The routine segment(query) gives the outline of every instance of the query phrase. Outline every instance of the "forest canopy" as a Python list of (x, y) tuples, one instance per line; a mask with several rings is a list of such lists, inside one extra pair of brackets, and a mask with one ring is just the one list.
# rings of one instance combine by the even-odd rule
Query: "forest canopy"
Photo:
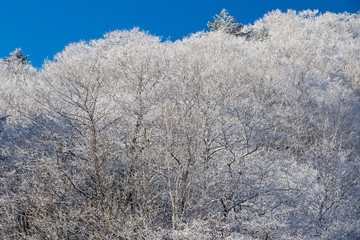
[(252, 25), (241, 25), (224, 10), (209, 25), (211, 32), (198, 32), (176, 42), (164, 41), (138, 29), (109, 32), (100, 39), (70, 44), (51, 61), (47, 61), (40, 70), (33, 68), (19, 48), (8, 59), (0, 60), (0, 239), (256, 239), (360, 239), (360, 14), (307, 11), (271, 11)]

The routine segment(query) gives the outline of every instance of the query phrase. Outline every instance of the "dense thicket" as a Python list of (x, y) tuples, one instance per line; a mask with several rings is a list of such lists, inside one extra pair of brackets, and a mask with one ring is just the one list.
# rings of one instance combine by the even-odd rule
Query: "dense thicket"
[(284, 13), (274, 10), (252, 25), (243, 26), (240, 30), (245, 34), (230, 34), (226, 31), (202, 32), (175, 42), (162, 42), (158, 38), (138, 30), (109, 32), (102, 39), (71, 44), (38, 71), (29, 65), (11, 61), (0, 61), (0, 239), (360, 239), (360, 233), (360, 94), (360, 19), (358, 14), (341, 14), (327, 13), (319, 15), (311, 11)]

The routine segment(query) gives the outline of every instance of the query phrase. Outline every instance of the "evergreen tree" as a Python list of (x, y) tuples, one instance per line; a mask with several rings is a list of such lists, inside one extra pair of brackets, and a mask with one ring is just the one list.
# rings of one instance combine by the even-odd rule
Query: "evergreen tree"
[(29, 55), (24, 55), (21, 49), (22, 48), (17, 48), (16, 50), (10, 53), (11, 56), (6, 59), (5, 58), (5, 62), (10, 63), (15, 63), (22, 64), (26, 65), (31, 63), (31, 62), (27, 60), (28, 56)]
[(235, 23), (236, 19), (232, 16), (230, 16), (226, 9), (223, 9), (220, 14), (219, 16), (217, 13), (215, 18), (214, 16), (214, 23), (212, 23), (208, 22), (207, 26), (209, 27), (211, 31), (222, 31), (230, 34), (234, 34), (237, 35), (243, 27), (243, 25), (239, 23)]
[(232, 34), (238, 37), (243, 37), (247, 40), (257, 40), (262, 41), (266, 39), (269, 35), (268, 30), (269, 29), (263, 28), (259, 30), (254, 29), (251, 27), (244, 28), (243, 24), (234, 22), (237, 20), (232, 16), (230, 16), (226, 9), (223, 9), (220, 14), (221, 15), (216, 14), (214, 18), (214, 23), (212, 23), (208, 22), (207, 26), (209, 27), (212, 32), (219, 31), (226, 32), (224, 33)]

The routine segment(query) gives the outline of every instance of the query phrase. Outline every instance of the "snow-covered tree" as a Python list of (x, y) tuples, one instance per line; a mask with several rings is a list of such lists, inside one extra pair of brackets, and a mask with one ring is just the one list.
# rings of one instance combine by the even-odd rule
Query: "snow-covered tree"
[(21, 49), (22, 48), (17, 48), (16, 50), (10, 53), (12, 55), (6, 59), (5, 58), (5, 62), (9, 63), (24, 64), (30, 64), (31, 62), (27, 60), (28, 56), (29, 55), (24, 55)]
[(238, 34), (243, 27), (243, 25), (235, 22), (237, 20), (232, 16), (230, 16), (226, 9), (223, 9), (220, 14), (221, 15), (216, 14), (216, 16), (214, 18), (214, 23), (208, 22), (207, 26), (209, 27), (211, 31), (220, 31), (231, 34)]

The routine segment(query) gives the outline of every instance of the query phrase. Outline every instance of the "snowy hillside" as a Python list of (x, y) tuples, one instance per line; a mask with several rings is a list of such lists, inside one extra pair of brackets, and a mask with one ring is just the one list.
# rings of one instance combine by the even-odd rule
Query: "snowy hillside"
[(102, 39), (71, 44), (52, 61), (46, 62), (41, 70), (35, 70), (19, 51), (0, 63), (0, 239), (360, 239), (360, 14), (319, 14), (315, 11), (289, 12), (272, 11), (252, 25), (241, 26), (225, 12), (209, 24), (212, 31), (196, 33), (180, 41), (169, 42), (136, 29), (106, 33)]

